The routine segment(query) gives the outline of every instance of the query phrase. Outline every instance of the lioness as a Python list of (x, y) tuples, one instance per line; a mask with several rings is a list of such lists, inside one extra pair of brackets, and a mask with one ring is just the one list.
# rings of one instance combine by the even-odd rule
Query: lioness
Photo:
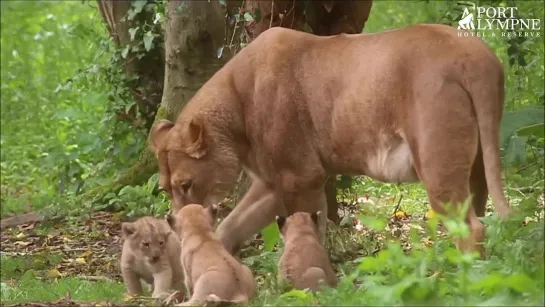
[(504, 73), (502, 64), (482, 40), (465, 31), (444, 25), (418, 24), (407, 28), (376, 33), (322, 37), (279, 27), (267, 30), (229, 61), (196, 93), (180, 113), (175, 124), (165, 119), (155, 124), (151, 133), (151, 145), (159, 161), (160, 185), (171, 195), (174, 211), (189, 203), (200, 203), (207, 206), (230, 189), (242, 168), (253, 177), (252, 186), (230, 215), (219, 226), (217, 231), (226, 248), (232, 252), (263, 227), (274, 221), (275, 215), (291, 214), (300, 211), (324, 213), (319, 221), (322, 241), (325, 233), (326, 202), (323, 187), (328, 174), (366, 175), (380, 181), (393, 183), (423, 181), (431, 206), (437, 213), (445, 213), (444, 201), (457, 206), (472, 195), (472, 205), (466, 213), (471, 236), (457, 243), (462, 250), (483, 250), (479, 243), (484, 239), (484, 227), (477, 217), (484, 215), (489, 190), (499, 216), (506, 217), (510, 209), (503, 193), (499, 148), (499, 127), (504, 105)]
[(174, 215), (167, 216), (167, 220), (170, 226), (180, 237), (182, 250), (181, 261), (184, 271), (186, 288), (192, 298), (183, 305), (201, 304), (207, 301), (224, 301), (238, 303), (245, 303), (253, 296), (255, 289), (255, 284), (251, 270), (237, 261), (224, 247), (214, 234), (212, 227), (217, 209), (215, 205), (206, 208), (196, 204), (190, 204), (181, 209)]
[(319, 286), (320, 280), (332, 287), (337, 284), (337, 278), (331, 264), (327, 251), (319, 242), (318, 219), (322, 212), (317, 212), (310, 214), (306, 212), (298, 212), (288, 217), (278, 216), (276, 218), (277, 224), (284, 242), (284, 250), (278, 264), (279, 268), (279, 280), (289, 280), (294, 288), (302, 290), (307, 288), (314, 291), (318, 290)]
[(123, 278), (129, 295), (138, 295), (143, 293), (141, 278), (152, 286), (153, 290), (152, 297), (156, 298), (166, 294), (169, 289), (184, 291), (183, 274), (183, 270), (180, 261), (180, 243), (176, 234), (172, 232), (167, 222), (150, 216), (146, 216), (138, 219), (134, 222), (126, 222), (122, 223), (122, 234), (124, 238), (120, 264)]

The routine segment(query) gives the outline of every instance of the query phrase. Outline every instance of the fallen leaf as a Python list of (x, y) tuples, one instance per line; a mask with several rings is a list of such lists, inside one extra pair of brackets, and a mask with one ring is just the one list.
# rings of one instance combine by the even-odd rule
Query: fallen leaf
[(93, 251), (92, 250), (88, 250), (78, 256), (80, 258), (84, 258), (89, 256), (93, 254)]
[(26, 237), (26, 234), (22, 232), (18, 233), (15, 237), (19, 239), (22, 238)]
[(435, 216), (435, 212), (431, 209), (430, 209), (426, 212), (425, 217), (427, 219), (431, 219)]
[(408, 216), (408, 214), (403, 211), (396, 211), (394, 216), (397, 218), (409, 217)]
[(47, 277), (51, 278), (55, 278), (62, 277), (62, 275), (59, 270), (55, 269), (52, 269), (47, 272)]
[(27, 246), (33, 243), (31, 242), (17, 241), (13, 244), (21, 246)]
[(123, 297), (123, 301), (130, 301), (134, 299), (134, 297), (126, 293), (124, 293)]
[(77, 263), (82, 264), (86, 264), (86, 262), (85, 258), (78, 257), (80, 258), (76, 258), (75, 261)]

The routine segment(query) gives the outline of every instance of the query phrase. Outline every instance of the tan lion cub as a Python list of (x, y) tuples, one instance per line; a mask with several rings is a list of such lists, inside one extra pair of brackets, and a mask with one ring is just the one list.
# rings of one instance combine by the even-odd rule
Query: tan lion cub
[(181, 256), (181, 261), (184, 271), (186, 288), (192, 298), (183, 305), (201, 304), (208, 301), (219, 301), (237, 303), (245, 303), (249, 301), (255, 292), (255, 283), (251, 270), (246, 266), (240, 263), (226, 250), (221, 242), (216, 237), (213, 230), (213, 224), (217, 208), (214, 204), (206, 209), (202, 205), (190, 204), (182, 208), (174, 215), (169, 216), (167, 220), (171, 227), (178, 235), (181, 240), (182, 251)]
[(337, 278), (332, 268), (328, 254), (325, 248), (320, 244), (318, 234), (318, 219), (321, 213), (319, 210), (318, 212), (310, 214), (305, 212), (297, 212), (288, 217), (277, 216), (276, 218), (280, 233), (284, 243), (284, 250), (282, 255), (279, 260), (279, 279), (289, 281), (294, 288), (302, 290), (308, 288), (313, 291), (318, 290), (320, 280), (322, 280), (328, 285), (332, 287), (336, 286), (337, 282)]
[(146, 216), (138, 219), (134, 222), (126, 222), (122, 223), (122, 233), (124, 240), (120, 264), (123, 278), (127, 288), (129, 295), (138, 295), (143, 292), (141, 279), (151, 285), (153, 290), (152, 297), (156, 298), (166, 294), (168, 290), (173, 289), (184, 291), (183, 278), (183, 270), (180, 261), (180, 242), (176, 234), (172, 232), (167, 222), (150, 216)]

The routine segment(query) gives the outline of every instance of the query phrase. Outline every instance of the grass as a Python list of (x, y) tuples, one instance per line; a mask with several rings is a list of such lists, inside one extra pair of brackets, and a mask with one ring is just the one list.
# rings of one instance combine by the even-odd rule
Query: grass
[[(252, 244), (243, 250), (243, 262), (251, 267), (258, 285), (258, 292), (251, 305), (307, 306), (312, 305), (461, 305), (528, 306), (543, 305), (545, 284), (543, 207), (537, 202), (541, 192), (537, 191), (522, 198), (511, 193), (511, 199), (518, 198), (515, 204), (520, 214), (506, 222), (500, 222), (494, 212), (482, 219), (488, 225), (486, 246), (488, 257), (485, 261), (460, 253), (454, 246), (449, 233), (462, 235), (467, 230), (461, 220), (450, 220), (443, 223), (445, 229), (436, 228), (434, 220), (422, 220), (428, 208), (425, 197), (417, 186), (393, 186), (367, 182), (364, 189), (352, 193), (358, 195), (369, 193), (369, 199), (392, 199), (379, 201), (379, 205), (359, 204), (354, 216), (361, 216), (362, 212), (374, 208), (365, 217), (364, 229), (358, 230), (351, 225), (329, 227), (328, 244), (334, 266), (340, 278), (339, 287), (314, 294), (304, 291), (291, 290), (276, 281), (276, 264), (282, 249), (281, 243), (273, 251), (266, 251), (263, 245)], [(124, 294), (125, 288), (118, 275), (95, 281), (86, 280), (86, 276), (110, 276), (99, 271), (91, 273), (92, 266), (82, 269), (72, 263), (72, 269), (64, 267), (67, 258), (73, 260), (82, 252), (68, 253), (78, 246), (92, 246), (93, 242), (116, 241), (116, 233), (109, 237), (96, 237), (106, 229), (117, 228), (118, 221), (101, 227), (98, 220), (107, 218), (94, 217), (92, 223), (75, 218), (69, 223), (39, 226), (32, 231), (38, 236), (46, 236), (57, 230), (62, 236), (71, 232), (72, 241), (83, 241), (78, 245), (73, 245), (60, 253), (50, 246), (51, 252), (34, 252), (27, 250), (16, 257), (13, 252), (3, 252), (1, 263), (2, 304), (37, 302), (53, 302), (68, 296), (77, 302), (106, 302), (127, 304)], [(400, 194), (404, 196), (400, 206), (406, 214), (400, 218), (390, 218)], [(16, 231), (2, 235), (17, 237), (23, 242), (34, 235), (21, 235), (25, 231)], [(109, 247), (96, 254), (111, 253), (113, 266), (119, 250)], [(396, 229), (400, 230), (400, 235), (394, 235)], [(92, 256), (85, 258), (89, 264)]]
[[(53, 280), (44, 280), (36, 279), (32, 270), (28, 270), (16, 281), (1, 281), (1, 288), (2, 304), (8, 304), (35, 302), (52, 302), (57, 301), (68, 296), (75, 300), (85, 302), (118, 302), (122, 301), (124, 289), (124, 284), (117, 282), (112, 282), (102, 281), (96, 282), (83, 280), (77, 277), (70, 277)], [(9, 265), (14, 260), (9, 258), (2, 258), (2, 265)]]

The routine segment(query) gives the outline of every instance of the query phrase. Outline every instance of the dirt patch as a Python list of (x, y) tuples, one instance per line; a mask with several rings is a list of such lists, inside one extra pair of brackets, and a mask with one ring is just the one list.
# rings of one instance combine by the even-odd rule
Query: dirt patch
[(59, 277), (78, 276), (92, 280), (109, 279), (120, 281), (121, 277), (118, 264), (119, 255), (121, 250), (121, 230), (119, 216), (111, 213), (103, 212), (92, 213), (88, 218), (71, 220), (64, 219), (53, 222), (47, 222), (40, 224), (36, 222), (21, 224), (15, 227), (3, 230), (0, 239), (2, 254), (10, 256), (32, 256), (32, 268), (44, 271), (45, 277), (55, 278)]

